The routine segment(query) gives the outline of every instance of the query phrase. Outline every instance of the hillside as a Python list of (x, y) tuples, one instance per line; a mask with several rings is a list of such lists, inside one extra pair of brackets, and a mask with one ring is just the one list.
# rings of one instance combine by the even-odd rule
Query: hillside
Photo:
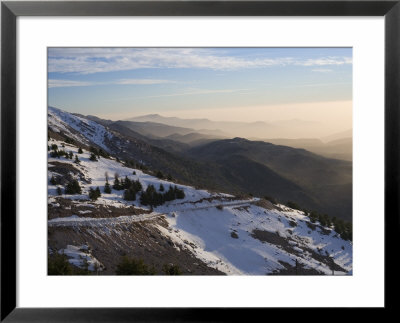
[[(270, 143), (277, 145), (281, 145), (304, 149), (314, 153), (328, 158), (345, 160), (348, 161), (352, 161), (352, 136), (343, 138), (337, 139), (330, 141), (324, 142), (319, 139), (262, 139), (262, 141)], [(261, 139), (254, 138), (255, 141), (260, 141)], [(345, 136), (348, 133), (343, 133)]]
[(304, 208), (348, 220), (352, 219), (352, 206), (351, 163), (321, 157), (301, 149), (295, 149), (288, 147), (253, 141), (238, 138), (234, 139), (205, 142), (194, 147), (168, 138), (160, 139), (149, 138), (124, 126), (120, 122), (102, 123), (99, 118), (97, 122), (53, 108), (49, 108), (49, 130), (74, 138), (77, 142), (101, 148), (122, 160), (129, 161), (136, 167), (161, 172), (179, 182), (201, 188), (233, 194), (265, 196), (266, 195), (276, 198), (282, 203), (292, 201)]
[[(99, 156), (84, 149), (79, 153), (78, 145), (50, 138), (48, 156), (48, 238), (50, 258), (57, 254), (65, 254), (71, 264), (78, 269), (103, 275), (114, 275), (124, 257), (140, 259), (153, 268), (156, 274), (163, 274), (164, 266), (178, 266), (182, 274), (209, 275), (227, 274), (234, 275), (297, 274), (352, 274), (352, 242), (344, 239), (331, 227), (322, 225), (302, 212), (280, 204), (275, 205), (258, 197), (242, 198), (227, 194), (207, 191), (161, 179), (148, 174), (139, 169), (129, 167), (115, 158)], [(158, 194), (168, 191), (170, 186), (185, 193), (159, 205), (143, 205), (143, 194), (152, 185)], [(107, 180), (113, 186), (116, 173), (121, 183), (125, 181), (138, 182), (142, 185), (134, 200), (124, 199), (124, 189), (111, 188), (109, 193), (104, 192)], [(66, 192), (75, 180), (82, 192)], [(98, 187), (101, 196), (91, 199), (89, 194)], [(63, 152), (73, 157), (68, 159)], [(164, 190), (159, 187), (162, 183)]]
[[(275, 145), (259, 141), (252, 141), (240, 138), (221, 140), (190, 149), (188, 153), (191, 157), (201, 160), (215, 162), (229, 170), (232, 181), (246, 181), (241, 186), (251, 188), (253, 194), (263, 195), (264, 194), (271, 195), (281, 200), (286, 201), (290, 199), (308, 209), (314, 209), (350, 220), (352, 215), (352, 166), (351, 162), (325, 158), (302, 149), (297, 149), (286, 146)], [(272, 176), (268, 179), (261, 176), (273, 172), (275, 176)], [(282, 180), (277, 183), (278, 178), (285, 179), (285, 184)]]

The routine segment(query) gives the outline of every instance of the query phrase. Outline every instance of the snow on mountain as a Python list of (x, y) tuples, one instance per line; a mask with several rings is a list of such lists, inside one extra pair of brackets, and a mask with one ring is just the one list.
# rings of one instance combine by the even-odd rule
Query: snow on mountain
[[(173, 247), (180, 253), (186, 252), (208, 266), (230, 275), (260, 275), (290, 272), (298, 268), (312, 274), (352, 274), (352, 242), (344, 240), (331, 228), (321, 226), (318, 222), (314, 223), (301, 211), (291, 209), (283, 205), (271, 206), (266, 207), (259, 198), (241, 199), (227, 194), (210, 192), (160, 179), (145, 173), (140, 170), (127, 167), (113, 159), (101, 158), (97, 161), (91, 161), (89, 152), (84, 150), (82, 154), (78, 154), (78, 147), (52, 139), (48, 144), (56, 144), (61, 148), (79, 157), (80, 163), (74, 163), (74, 159), (56, 158), (48, 157), (48, 178), (66, 176), (77, 179), (83, 192), (75, 195), (57, 194), (57, 187), (63, 186), (48, 184), (49, 210), (60, 216), (49, 217), (48, 226), (53, 229), (72, 228), (75, 233), (86, 234), (93, 239), (102, 240), (105, 246), (109, 244), (106, 240), (119, 241), (116, 248), (124, 248), (123, 243), (129, 244), (135, 223), (146, 225), (146, 230), (154, 228), (150, 236), (158, 232), (168, 241), (172, 241)], [(184, 190), (185, 198), (171, 201), (157, 207), (144, 206), (140, 204), (139, 193), (135, 201), (124, 201), (123, 190), (114, 190), (109, 194), (104, 193), (107, 172), (111, 186), (116, 173), (121, 177), (140, 181), (144, 190), (152, 184), (158, 191), (161, 183), (167, 190), (170, 184)], [(49, 124), (61, 129), (65, 124), (82, 133), (102, 147), (103, 138), (109, 135), (108, 130), (94, 122), (64, 113), (58, 109), (49, 108)], [(91, 201), (88, 196), (89, 190), (100, 187), (101, 195), (96, 201)], [(102, 258), (96, 255), (97, 261), (104, 263)], [(79, 210), (71, 213), (76, 206)], [(102, 250), (103, 254), (107, 254), (108, 250)], [(108, 252), (115, 253), (115, 249)], [(73, 245), (72, 241), (67, 245)]]
[(77, 134), (70, 132), (69, 126), (80, 134), (86, 139), (94, 143), (106, 151), (109, 152), (107, 145), (105, 144), (105, 140), (111, 140), (113, 136), (111, 132), (109, 131), (103, 126), (94, 121), (81, 117), (72, 114), (53, 107), (48, 107), (48, 124), (54, 132), (59, 132), (61, 131), (73, 138), (79, 140), (82, 138)]

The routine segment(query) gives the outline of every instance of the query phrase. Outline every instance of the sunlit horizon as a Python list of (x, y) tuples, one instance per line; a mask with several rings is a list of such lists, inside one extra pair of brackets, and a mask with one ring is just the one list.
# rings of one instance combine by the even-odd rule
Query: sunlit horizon
[[(150, 114), (188, 119), (201, 118), (217, 121), (282, 123), (289, 120), (304, 121), (304, 136), (322, 136), (352, 128), (352, 48), (48, 48), (48, 105), (68, 111), (113, 120), (122, 120)], [(299, 136), (300, 128), (292, 132), (289, 125), (286, 137)]]

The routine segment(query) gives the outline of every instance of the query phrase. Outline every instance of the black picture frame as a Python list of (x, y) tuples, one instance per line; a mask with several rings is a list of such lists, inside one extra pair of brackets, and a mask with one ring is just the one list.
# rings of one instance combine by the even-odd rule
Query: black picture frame
[(16, 147), (17, 126), (16, 121), (16, 19), (20, 16), (384, 16), (385, 22), (385, 309), (393, 309), (396, 305), (395, 296), (391, 296), (391, 290), (398, 286), (398, 275), (391, 274), (395, 269), (396, 244), (391, 240), (399, 234), (399, 164), (400, 151), (399, 147), (400, 73), (400, 0), (360, 1), (319, 1), (88, 1), (68, 2), (46, 1), (42, 2), (30, 1), (2, 1), (1, 6), (1, 286), (1, 321), (10, 322), (84, 322), (88, 321), (105, 322), (137, 322), (236, 321), (245, 310), (255, 319), (265, 309), (197, 308), (126, 308), (122, 309), (98, 308), (66, 308), (60, 309), (40, 308), (17, 308), (16, 273), (16, 188), (16, 166), (17, 162)]

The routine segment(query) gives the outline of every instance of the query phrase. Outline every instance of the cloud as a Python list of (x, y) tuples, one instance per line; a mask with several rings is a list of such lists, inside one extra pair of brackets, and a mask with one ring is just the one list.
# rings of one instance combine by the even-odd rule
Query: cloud
[(233, 93), (238, 92), (247, 93), (249, 89), (213, 89), (215, 90), (207, 89), (199, 89), (189, 88), (182, 92), (171, 93), (165, 94), (146, 96), (125, 97), (111, 100), (112, 101), (123, 101), (139, 99), (149, 99), (154, 98), (171, 97), (186, 96), (197, 95), (212, 94), (216, 94)]
[(231, 56), (225, 53), (211, 49), (193, 48), (50, 48), (48, 52), (48, 71), (55, 73), (66, 73), (87, 74), (148, 68), (198, 68), (218, 70), (236, 70), (246, 68), (262, 68), (276, 66), (335, 66), (349, 64), (353, 63), (351, 57), (334, 56), (314, 58), (274, 57), (255, 57), (251, 58), (246, 56)]
[(148, 79), (121, 79), (114, 82), (113, 83), (113, 84), (128, 85), (146, 85), (161, 84), (172, 83), (176, 83), (175, 81), (169, 80)]
[(331, 69), (312, 69), (312, 72), (326, 73), (333, 72), (333, 70)]
[(123, 79), (115, 80), (108, 82), (88, 82), (72, 80), (50, 79), (48, 81), (48, 88), (65, 87), (79, 87), (88, 86), (111, 85), (113, 84), (118, 85), (153, 85), (157, 84), (176, 83), (175, 81), (170, 80), (148, 79)]
[(48, 82), (48, 88), (67, 87), (73, 87), (90, 86), (95, 85), (95, 83), (78, 81), (70, 80), (65, 80), (49, 79)]

